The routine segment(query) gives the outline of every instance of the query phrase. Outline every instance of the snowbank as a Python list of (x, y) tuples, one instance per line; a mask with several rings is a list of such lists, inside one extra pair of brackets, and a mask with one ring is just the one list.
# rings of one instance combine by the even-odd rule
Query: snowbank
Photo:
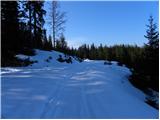
[[(37, 55), (29, 57), (30, 59), (39, 61), (31, 66), (26, 67), (8, 68), (1, 68), (2, 80), (2, 117), (5, 118), (72, 118), (106, 118), (104, 119), (113, 118), (130, 119), (143, 118), (143, 119), (150, 118), (148, 119), (158, 118), (158, 111), (144, 102), (146, 96), (142, 92), (135, 88), (130, 84), (127, 77), (131, 74), (129, 69), (125, 67), (118, 66), (114, 61), (112, 65), (104, 65), (104, 61), (96, 61), (84, 60), (84, 62), (80, 63), (73, 58), (73, 64), (61, 63), (56, 60), (61, 54), (64, 59), (65, 55), (59, 52), (53, 51), (50, 52), (46, 51), (36, 50)], [(20, 55), (16, 57), (24, 59), (28, 57)]]

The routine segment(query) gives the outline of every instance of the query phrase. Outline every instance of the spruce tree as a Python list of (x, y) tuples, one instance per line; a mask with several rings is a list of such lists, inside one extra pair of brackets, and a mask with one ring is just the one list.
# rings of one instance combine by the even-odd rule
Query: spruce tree
[(147, 25), (148, 28), (146, 32), (145, 38), (149, 39), (148, 40), (148, 44), (145, 46), (144, 59), (145, 63), (143, 67), (145, 72), (146, 76), (148, 76), (148, 83), (153, 89), (158, 90), (159, 80), (159, 32), (157, 30), (157, 26), (154, 22), (154, 20), (152, 16), (150, 16), (149, 21), (149, 25)]
[(25, 22), (26, 26), (26, 27), (28, 35), (26, 36), (25, 34), (25, 38), (27, 38), (27, 43), (28, 43), (27, 47), (31, 49), (34, 47), (33, 38), (33, 32), (32, 34), (33, 28), (33, 6), (32, 1), (20, 1), (22, 8), (21, 12), (22, 14), (23, 20), (24, 18), (23, 25)]
[(48, 39), (49, 41), (49, 49), (53, 49), (52, 40), (52, 38), (50, 34)]
[(2, 34), (1, 38), (2, 42), (1, 40), (2, 46), (2, 60), (3, 62), (3, 58), (7, 57), (7, 55), (12, 56), (19, 51), (22, 47), (20, 43), (18, 34), (19, 26), (19, 18), (18, 3), (15, 1), (1, 1), (1, 30)]
[(157, 48), (159, 47), (159, 32), (157, 30), (157, 26), (155, 22), (154, 24), (154, 20), (152, 16), (150, 16), (149, 21), (149, 25), (146, 25), (148, 29), (147, 29), (146, 33), (148, 34), (144, 35), (146, 36), (144, 37), (148, 39), (148, 44), (150, 47)]
[(43, 36), (42, 37), (43, 33), (43, 26), (45, 21), (44, 20), (44, 16), (46, 13), (46, 12), (43, 7), (44, 5), (44, 1), (26, 1), (23, 3), (24, 9), (24, 11), (27, 12), (26, 16), (28, 23), (27, 23), (29, 27), (30, 35), (30, 39), (33, 40), (29, 43), (31, 43), (33, 48), (42, 48), (43, 46), (43, 40), (42, 42)]

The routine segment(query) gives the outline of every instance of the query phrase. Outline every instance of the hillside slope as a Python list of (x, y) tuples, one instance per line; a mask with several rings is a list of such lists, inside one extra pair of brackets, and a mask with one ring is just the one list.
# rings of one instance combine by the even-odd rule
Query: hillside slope
[[(132, 86), (128, 81), (127, 77), (131, 74), (129, 70), (125, 67), (117, 66), (116, 62), (112, 62), (112, 65), (103, 65), (104, 61), (97, 61), (85, 60), (84, 62), (80, 63), (73, 58), (72, 59), (72, 65), (70, 62), (69, 64), (65, 62), (61, 63), (56, 60), (60, 54), (65, 58), (63, 54), (58, 52), (53, 51), (51, 52), (36, 50), (37, 55), (29, 58), (30, 60), (39, 61), (31, 66), (26, 67), (6, 68), (1, 68), (2, 86), (2, 117), (5, 118), (123, 118), (158, 118), (158, 111), (150, 106), (144, 102), (145, 96), (142, 92)], [(24, 59), (29, 57), (22, 55), (18, 55), (19, 58)]]

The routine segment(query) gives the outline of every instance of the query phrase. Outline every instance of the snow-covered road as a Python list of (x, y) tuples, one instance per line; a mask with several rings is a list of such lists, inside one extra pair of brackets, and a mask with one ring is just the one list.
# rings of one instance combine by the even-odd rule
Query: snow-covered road
[(5, 118), (123, 118), (158, 118), (158, 111), (150, 106), (144, 102), (145, 96), (144, 94), (135, 88), (128, 82), (127, 78), (131, 72), (127, 68), (118, 66), (115, 63), (111, 65), (104, 65), (102, 61), (86, 61), (81, 63), (56, 65), (51, 67), (40, 67), (12, 68), (1, 68), (2, 80), (2, 117)]

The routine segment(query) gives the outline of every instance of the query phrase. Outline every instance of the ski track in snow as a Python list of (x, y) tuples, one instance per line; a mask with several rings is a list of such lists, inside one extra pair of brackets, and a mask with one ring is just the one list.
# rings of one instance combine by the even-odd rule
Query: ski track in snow
[(1, 68), (2, 86), (2, 117), (5, 118), (70, 118), (122, 118), (120, 119), (129, 118), (151, 118), (158, 118), (158, 111), (150, 106), (144, 102), (145, 96), (142, 92), (135, 88), (128, 82), (127, 77), (131, 74), (128, 68), (118, 66), (114, 63), (111, 65), (104, 65), (102, 61), (85, 61), (81, 63), (65, 64), (59, 64), (58, 62), (54, 65), (49, 67), (43, 66), (38, 67), (36, 65), (31, 67), (5, 68)]

